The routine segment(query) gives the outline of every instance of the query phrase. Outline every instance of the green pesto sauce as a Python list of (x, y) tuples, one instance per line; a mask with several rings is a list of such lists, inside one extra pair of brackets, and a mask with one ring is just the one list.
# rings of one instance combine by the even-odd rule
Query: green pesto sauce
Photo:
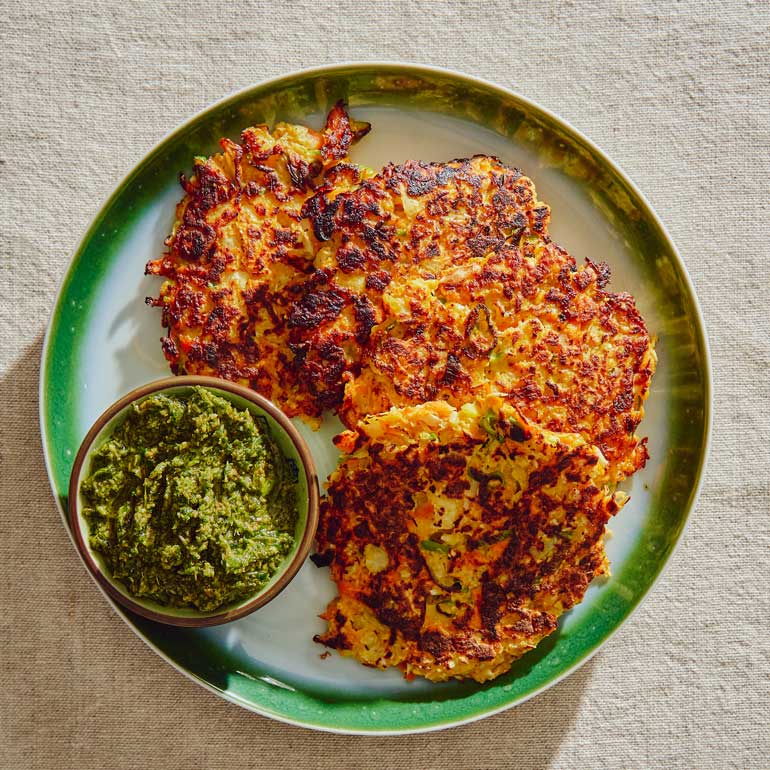
[(151, 599), (163, 605), (210, 611), (255, 594), (269, 581), (294, 544), (298, 513), (296, 495), (297, 467), (293, 460), (285, 457), (270, 436), (266, 421), (205, 389), (196, 388), (186, 396), (153, 395), (132, 406), (125, 420), (93, 455), (89, 474), (82, 484), (83, 514), (90, 527), (90, 546), (103, 557), (112, 574), (136, 597)]

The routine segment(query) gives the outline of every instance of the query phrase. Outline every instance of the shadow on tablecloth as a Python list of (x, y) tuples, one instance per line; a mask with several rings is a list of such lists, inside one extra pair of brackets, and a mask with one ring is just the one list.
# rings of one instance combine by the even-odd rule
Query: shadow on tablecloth
[[(153, 745), (156, 755), (174, 756), (175, 766), (197, 767), (216, 757), (216, 767), (300, 768), (312, 757), (313, 767), (340, 770), (344, 768), (428, 768), (544, 770), (572, 730), (585, 692), (595, 664), (592, 660), (563, 682), (523, 705), (476, 723), (428, 735), (365, 738), (318, 733), (273, 722), (225, 703), (176, 673), (130, 633), (93, 586), (69, 541), (53, 500), (44, 466), (38, 416), (38, 381), (43, 336), (42, 331), (0, 380), (0, 605), (0, 645), (4, 675), (2, 698), (9, 706), (7, 730), (17, 745), (36, 745), (40, 760), (50, 753), (51, 763), (79, 761), (83, 767), (133, 757), (136, 747)], [(100, 735), (112, 734), (110, 745), (89, 741), (97, 720)]]

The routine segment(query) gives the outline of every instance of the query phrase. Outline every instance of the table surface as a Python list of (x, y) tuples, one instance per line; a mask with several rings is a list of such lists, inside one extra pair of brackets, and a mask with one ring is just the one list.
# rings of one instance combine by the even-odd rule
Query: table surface
[[(3, 298), (0, 304), (0, 671), (0, 766), (11, 768), (362, 768), (742, 768), (770, 767), (769, 509), (770, 395), (767, 296), (770, 273), (770, 58), (770, 12), (766, 3), (630, 2), (483, 3), (383, 2), (195, 4), (191, 2), (42, 2), (33, 5), (0, 0), (4, 22), (0, 55), (0, 179)], [(402, 60), (446, 66), (496, 81), (559, 113), (604, 149), (644, 191), (677, 243), (702, 304), (711, 341), (715, 381), (715, 418), (712, 451), (702, 494), (679, 549), (647, 602), (595, 658), (565, 681), (516, 709), (448, 732), (398, 738), (362, 738), (318, 734), (269, 721), (228, 704), (176, 673), (135, 637), (94, 588), (63, 531), (46, 479), (38, 428), (37, 384), (43, 335), (60, 277), (87, 223), (119, 179), (157, 140), (191, 114), (233, 90), (303, 67), (356, 59)]]

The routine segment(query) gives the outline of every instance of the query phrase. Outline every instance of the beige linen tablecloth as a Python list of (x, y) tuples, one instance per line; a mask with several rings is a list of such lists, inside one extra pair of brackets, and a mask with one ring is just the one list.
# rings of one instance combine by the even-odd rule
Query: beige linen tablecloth
[[(770, 358), (768, 335), (770, 184), (770, 13), (767, 2), (464, 3), (386, 2), (196, 4), (192, 2), (3, 2), (0, 56), (0, 241), (2, 248), (0, 443), (0, 768), (292, 768), (718, 768), (770, 768), (770, 604), (769, 546)], [(702, 303), (711, 339), (715, 379), (714, 444), (700, 501), (669, 568), (645, 604), (597, 656), (571, 677), (528, 703), (479, 723), (440, 733), (400, 738), (362, 738), (318, 734), (269, 721), (226, 703), (179, 675), (136, 638), (96, 591), (68, 541), (49, 490), (39, 439), (37, 389), (42, 338), (60, 277), (84, 228), (120, 178), (161, 136), (202, 107), (232, 91), (285, 71), (343, 60), (379, 58), (443, 65), (492, 79), (561, 114), (608, 152), (646, 193), (677, 243)]]

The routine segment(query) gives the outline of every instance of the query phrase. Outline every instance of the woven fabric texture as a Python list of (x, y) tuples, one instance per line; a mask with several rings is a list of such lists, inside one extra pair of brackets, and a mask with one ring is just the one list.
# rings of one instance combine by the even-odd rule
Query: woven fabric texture
[[(32, 4), (0, 0), (3, 20), (0, 51), (0, 248), (3, 291), (0, 312), (0, 768), (180, 768), (352, 769), (505, 768), (767, 769), (770, 765), (770, 354), (766, 299), (770, 280), (770, 9), (766, 2), (493, 2), (383, 2), (207, 3), (126, 0), (99, 3), (50, 0)], [(218, 699), (174, 671), (130, 632), (95, 589), (68, 541), (48, 487), (39, 436), (37, 388), (42, 340), (60, 277), (87, 223), (121, 177), (160, 137), (190, 115), (226, 94), (277, 74), (324, 63), (378, 58), (441, 65), (497, 81), (559, 113), (596, 142), (635, 180), (664, 220), (694, 281), (710, 333), (715, 382), (715, 418), (712, 450), (702, 495), (677, 553), (647, 602), (593, 660), (565, 681), (516, 709), (446, 732), (397, 738), (365, 738), (319, 734), (269, 721)]]

